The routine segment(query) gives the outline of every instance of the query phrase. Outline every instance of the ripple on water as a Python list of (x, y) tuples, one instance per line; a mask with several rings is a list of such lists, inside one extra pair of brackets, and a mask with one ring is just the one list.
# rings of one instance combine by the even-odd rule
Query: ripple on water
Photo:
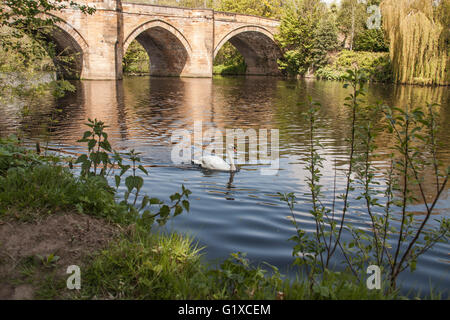
[[(149, 176), (145, 178), (144, 193), (168, 200), (169, 195), (179, 190), (182, 183), (192, 191), (190, 212), (170, 221), (166, 229), (192, 234), (203, 245), (207, 246), (207, 258), (222, 259), (232, 252), (247, 252), (249, 257), (256, 263), (266, 261), (286, 271), (293, 261), (292, 244), (288, 240), (295, 232), (290, 211), (279, 199), (277, 192), (294, 192), (299, 197), (294, 216), (304, 230), (313, 232), (316, 228), (308, 215), (310, 204), (305, 194), (307, 190), (305, 161), (307, 154), (307, 124), (301, 114), (306, 109), (297, 102), (305, 102), (308, 95), (323, 104), (320, 110), (322, 126), (317, 133), (324, 147), (321, 154), (324, 159), (322, 182), (323, 186), (323, 202), (331, 207), (334, 193), (334, 178), (337, 174), (336, 194), (340, 194), (345, 187), (345, 171), (347, 167), (348, 149), (345, 145), (349, 118), (342, 106), (347, 92), (340, 83), (317, 81), (296, 81), (271, 78), (224, 78), (204, 79), (144, 78), (127, 78), (123, 82), (101, 81), (76, 82), (77, 92), (59, 100), (42, 99), (30, 117), (21, 118), (19, 102), (0, 107), (0, 133), (4, 135), (20, 129), (33, 140), (43, 138), (41, 127), (48, 123), (48, 117), (56, 106), (63, 111), (56, 116), (58, 121), (51, 130), (50, 145), (74, 153), (84, 152), (77, 140), (83, 135), (87, 118), (97, 118), (106, 122), (113, 147), (119, 150), (135, 149), (142, 154), (143, 164), (151, 166)], [(199, 170), (189, 164), (176, 166), (171, 161), (171, 134), (176, 128), (192, 132), (194, 121), (202, 121), (204, 128), (216, 128), (223, 131), (230, 128), (280, 129), (280, 171), (274, 176), (261, 176), (261, 166), (247, 164), (231, 179), (228, 173), (210, 173)], [(399, 106), (412, 100), (419, 106), (432, 99), (443, 106), (439, 109), (442, 130), (439, 137), (443, 144), (438, 155), (445, 164), (450, 164), (450, 107), (446, 88), (430, 88), (370, 85), (367, 97), (370, 102), (382, 100), (391, 105)], [(449, 245), (439, 244), (423, 256), (415, 273), (401, 275), (405, 290), (419, 288), (427, 292), (430, 282), (444, 291), (450, 287), (449, 268)], [(348, 217), (355, 227), (367, 228), (367, 218), (363, 213), (364, 202), (355, 200), (357, 190), (352, 195)], [(375, 177), (382, 183), (385, 177), (381, 172), (390, 166), (385, 157), (393, 143), (381, 135), (377, 143), (384, 155), (373, 162), (379, 170)], [(450, 210), (449, 189), (437, 205), (438, 215), (432, 218), (448, 216)], [(423, 205), (410, 206), (410, 211), (423, 211)], [(336, 203), (337, 218), (342, 204)], [(343, 258), (338, 255), (335, 260), (338, 265)], [(381, 186), (376, 189), (382, 194)]]

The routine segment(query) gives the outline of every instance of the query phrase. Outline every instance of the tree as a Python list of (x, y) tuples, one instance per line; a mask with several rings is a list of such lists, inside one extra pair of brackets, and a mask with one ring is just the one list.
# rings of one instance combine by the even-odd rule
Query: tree
[(92, 14), (95, 10), (94, 8), (79, 4), (73, 1), (57, 0), (3, 0), (0, 4), (0, 26), (4, 27), (5, 26), (13, 28), (16, 30), (15, 36), (20, 37), (23, 33), (20, 31), (38, 31), (53, 25), (61, 20), (61, 19), (53, 15), (48, 15), (50, 13), (68, 8), (78, 9), (85, 13)]
[(280, 31), (276, 38), (285, 52), (283, 58), (280, 62), (280, 67), (288, 73), (292, 75), (304, 75), (312, 67), (317, 63), (321, 64), (324, 63), (327, 52), (335, 49), (336, 31), (334, 25), (334, 21), (329, 18), (325, 18), (330, 14), (326, 5), (319, 0), (295, 0), (286, 8), (281, 22)]
[(432, 85), (430, 84), (445, 85), (449, 84), (448, 58), (449, 42), (448, 30), (449, 14), (449, 0), (434, 1), (430, 0), (385, 0), (380, 4), (383, 16), (383, 23), (386, 34), (390, 42), (390, 53), (395, 81), (401, 83)]
[(131, 43), (127, 51), (124, 56), (123, 61), (123, 71), (126, 73), (149, 73), (150, 69), (150, 62), (149, 57), (147, 53), (144, 48), (140, 45), (138, 41), (134, 40)]
[(237, 13), (254, 15), (271, 18), (277, 18), (281, 17), (282, 0), (218, 0), (214, 6), (214, 9), (227, 12), (235, 12)]
[(314, 69), (325, 65), (328, 63), (328, 53), (331, 51), (335, 51), (338, 47), (337, 29), (335, 21), (333, 15), (325, 15), (321, 20), (314, 34), (314, 46), (312, 51), (314, 63)]
[(355, 39), (354, 48), (357, 51), (385, 52), (389, 51), (389, 47), (386, 43), (384, 34), (383, 30), (379, 29), (366, 29), (357, 35)]
[(339, 31), (344, 35), (343, 46), (345, 47), (348, 40), (349, 43), (349, 49), (353, 51), (354, 41), (355, 37), (363, 30), (365, 25), (367, 16), (366, 9), (366, 5), (362, 3), (358, 0), (342, 0), (341, 5), (338, 12), (338, 19), (337, 17)]
[[(54, 61), (60, 59), (65, 61), (71, 58), (57, 56), (55, 50), (54, 45), (48, 41), (48, 35), (52, 30), (57, 22), (62, 20), (55, 16), (50, 14), (70, 7), (79, 10), (87, 14), (91, 14), (96, 10), (85, 5), (81, 5), (73, 1), (55, 0), (3, 0), (0, 4), (0, 26), (5, 32), (0, 32), (0, 45), (5, 52), (13, 52), (23, 57), (23, 61), (28, 62), (34, 57), (40, 58), (47, 55)], [(22, 40), (27, 37), (31, 38), (34, 41)]]

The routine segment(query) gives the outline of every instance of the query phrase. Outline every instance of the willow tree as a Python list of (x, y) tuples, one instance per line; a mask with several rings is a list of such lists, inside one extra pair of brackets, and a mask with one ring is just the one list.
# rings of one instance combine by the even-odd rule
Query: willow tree
[(390, 52), (395, 81), (408, 84), (449, 85), (448, 56), (448, 26), (444, 20), (448, 18), (441, 13), (448, 10), (450, 0), (383, 0), (381, 6), (384, 29), (390, 42)]

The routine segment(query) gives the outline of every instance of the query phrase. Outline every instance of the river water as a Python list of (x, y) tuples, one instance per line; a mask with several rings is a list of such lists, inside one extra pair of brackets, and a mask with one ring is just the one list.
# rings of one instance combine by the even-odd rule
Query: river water
[[(232, 252), (246, 252), (253, 263), (267, 262), (280, 268), (283, 273), (292, 273), (292, 243), (287, 240), (296, 232), (289, 219), (290, 213), (286, 205), (279, 200), (277, 192), (295, 192), (299, 199), (295, 212), (298, 220), (305, 230), (311, 231), (315, 228), (308, 215), (308, 210), (305, 159), (307, 151), (307, 124), (301, 114), (306, 108), (298, 103), (305, 102), (308, 95), (321, 103), (321, 128), (318, 135), (324, 147), (320, 154), (325, 158), (322, 181), (325, 202), (330, 203), (333, 195), (334, 164), (337, 168), (337, 193), (344, 188), (345, 160), (348, 154), (345, 144), (350, 122), (343, 102), (349, 91), (343, 88), (342, 83), (311, 80), (289, 80), (261, 77), (239, 77), (204, 79), (191, 79), (134, 77), (118, 81), (87, 81), (75, 82), (77, 91), (61, 99), (34, 99), (28, 114), (20, 113), (21, 107), (17, 102), (0, 106), (0, 132), (2, 136), (20, 130), (33, 141), (47, 139), (43, 129), (49, 122), (52, 113), (54, 120), (49, 138), (51, 146), (77, 153), (86, 151), (76, 141), (86, 129), (83, 125), (88, 118), (102, 119), (109, 127), (110, 141), (115, 149), (123, 151), (133, 149), (142, 153), (143, 164), (151, 167), (149, 176), (145, 178), (144, 193), (167, 200), (168, 195), (178, 191), (182, 183), (192, 191), (190, 213), (185, 213), (171, 220), (165, 228), (193, 235), (205, 249), (206, 258), (213, 262), (225, 259)], [(260, 175), (261, 166), (254, 164), (243, 165), (240, 171), (232, 177), (227, 173), (201, 171), (190, 164), (176, 165), (171, 161), (171, 136), (174, 130), (181, 129), (192, 131), (195, 121), (202, 121), (203, 128), (232, 129), (279, 129), (280, 170), (275, 176)], [(441, 124), (439, 157), (446, 165), (450, 165), (450, 96), (447, 88), (430, 88), (373, 84), (368, 88), (367, 99), (371, 104), (379, 100), (388, 104), (402, 107), (407, 104), (415, 107), (430, 102), (440, 103), (440, 118)], [(412, 274), (406, 273), (400, 278), (405, 293), (412, 288), (428, 292), (431, 283), (447, 296), (450, 285), (449, 269), (449, 245), (439, 244), (419, 260), (417, 271)], [(362, 202), (353, 200), (349, 212), (350, 221), (357, 227), (364, 227), (367, 217)], [(450, 215), (450, 189), (446, 189), (439, 203), (436, 218)], [(386, 153), (393, 142), (381, 134), (376, 141), (382, 153)], [(384, 156), (375, 161), (380, 171), (388, 165)], [(420, 213), (423, 207), (419, 204), (409, 210)], [(339, 268), (342, 257), (337, 257), (335, 262)]]

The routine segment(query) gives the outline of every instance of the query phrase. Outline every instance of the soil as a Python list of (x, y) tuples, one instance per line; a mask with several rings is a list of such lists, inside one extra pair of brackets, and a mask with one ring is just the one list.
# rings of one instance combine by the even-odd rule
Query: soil
[[(52, 215), (31, 223), (20, 222), (13, 220), (5, 222), (0, 222), (0, 300), (9, 299), (40, 299), (36, 294), (42, 284), (42, 280), (49, 274), (63, 280), (71, 275), (65, 274), (69, 265), (77, 265), (81, 268), (90, 255), (106, 247), (108, 243), (120, 234), (120, 227), (108, 223), (104, 220), (84, 215), (73, 213)], [(58, 258), (47, 259), (51, 254)]]

